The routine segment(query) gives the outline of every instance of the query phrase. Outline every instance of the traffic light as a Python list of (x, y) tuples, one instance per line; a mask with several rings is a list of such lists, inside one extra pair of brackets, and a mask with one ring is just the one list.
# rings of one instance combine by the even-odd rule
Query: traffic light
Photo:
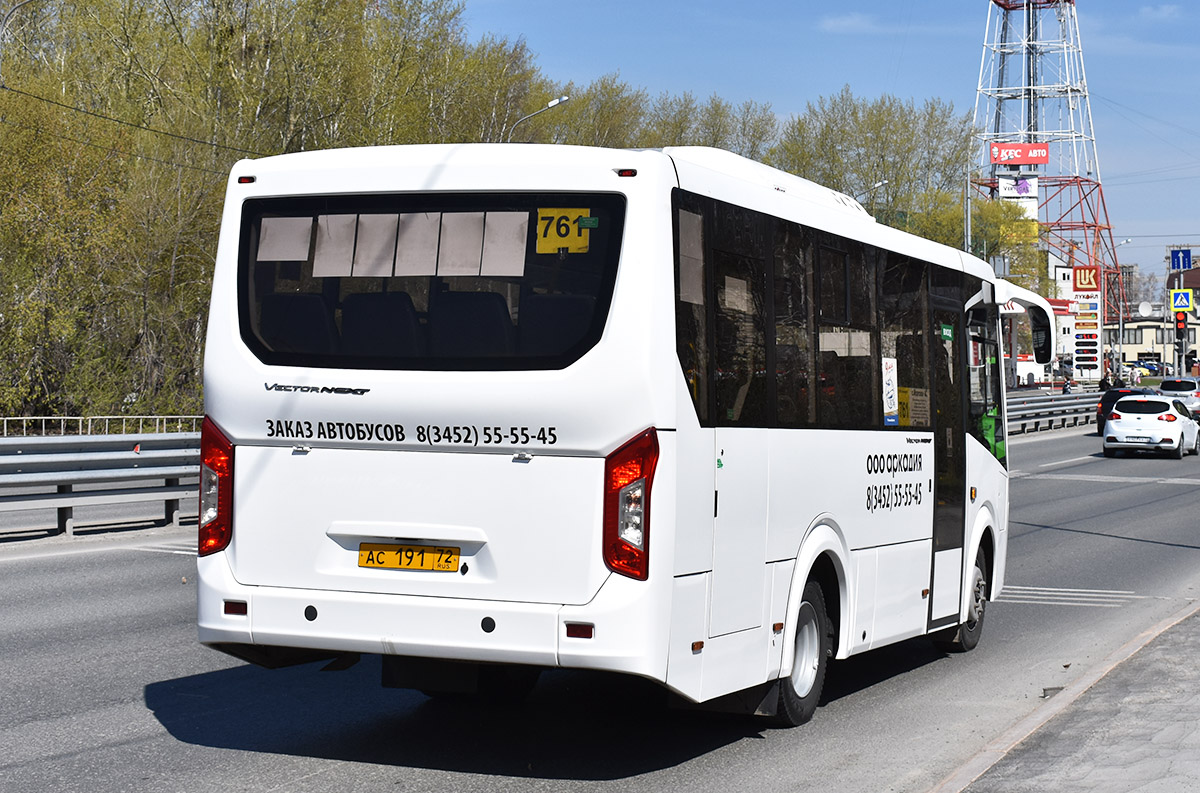
[(1175, 338), (1177, 342), (1182, 342), (1187, 340), (1187, 313), (1183, 311), (1174, 311), (1175, 333)]

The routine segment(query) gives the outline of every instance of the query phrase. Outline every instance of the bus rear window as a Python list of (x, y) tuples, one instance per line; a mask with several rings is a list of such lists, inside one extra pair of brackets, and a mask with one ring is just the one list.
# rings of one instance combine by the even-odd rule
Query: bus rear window
[(240, 251), (240, 320), (243, 340), (261, 360), (272, 365), (425, 370), (555, 369), (569, 365), (596, 344), (602, 332), (615, 279), (624, 214), (624, 199), (616, 194), (428, 194), (252, 199), (244, 203)]

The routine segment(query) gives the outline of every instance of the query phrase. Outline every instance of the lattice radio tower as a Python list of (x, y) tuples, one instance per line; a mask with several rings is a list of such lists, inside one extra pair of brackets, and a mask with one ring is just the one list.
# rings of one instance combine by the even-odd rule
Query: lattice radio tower
[[(1089, 264), (1100, 267), (1100, 294), (1105, 322), (1117, 320), (1124, 305), (1122, 281), (1103, 193), (1088, 94), (1075, 0), (990, 0), (974, 119), (984, 142), (974, 184), (987, 196), (1013, 195), (1012, 184), (1030, 191), (1036, 177), (1036, 217), (1039, 229), (1039, 243), (1054, 256), (1071, 265)], [(1040, 144), (999, 147), (1005, 144)]]

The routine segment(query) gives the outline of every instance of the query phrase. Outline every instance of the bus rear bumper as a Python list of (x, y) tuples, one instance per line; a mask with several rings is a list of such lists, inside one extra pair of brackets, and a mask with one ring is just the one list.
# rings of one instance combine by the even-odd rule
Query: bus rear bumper
[[(266, 648), (265, 657), (307, 660), (347, 653), (379, 654), (460, 661), (594, 669), (633, 674), (661, 681), (665, 679), (666, 647), (654, 649), (652, 625), (639, 604), (647, 585), (612, 575), (589, 605), (577, 606), (250, 586), (236, 583), (223, 552), (199, 559), (198, 633), (200, 642), (258, 664), (265, 655), (252, 648)], [(567, 637), (567, 624), (592, 625), (592, 638)], [(226, 614), (228, 602), (245, 604), (245, 614)]]

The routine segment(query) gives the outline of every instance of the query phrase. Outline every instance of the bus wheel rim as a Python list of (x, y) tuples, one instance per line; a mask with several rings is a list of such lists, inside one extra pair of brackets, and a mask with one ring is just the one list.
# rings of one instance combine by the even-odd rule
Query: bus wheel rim
[(976, 625), (983, 614), (986, 602), (986, 582), (982, 572), (978, 567), (974, 567), (974, 576), (972, 597), (968, 613), (968, 624), (970, 628)]
[(820, 659), (820, 646), (818, 624), (816, 614), (811, 604), (803, 602), (800, 609), (794, 645), (795, 655), (790, 679), (793, 689), (798, 696), (803, 697), (808, 695), (816, 680)]

